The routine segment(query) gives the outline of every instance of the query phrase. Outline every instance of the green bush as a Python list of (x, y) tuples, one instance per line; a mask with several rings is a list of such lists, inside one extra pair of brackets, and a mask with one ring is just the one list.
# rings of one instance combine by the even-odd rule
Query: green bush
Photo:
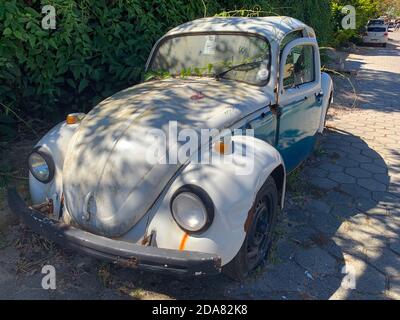
[[(41, 117), (53, 122), (71, 111), (86, 111), (103, 99), (115, 92), (138, 82), (142, 76), (144, 64), (151, 49), (156, 40), (171, 28), (184, 22), (208, 15), (212, 16), (220, 12), (244, 8), (262, 10), (259, 15), (281, 14), (296, 17), (312, 26), (316, 29), (320, 41), (327, 43), (331, 39), (332, 29), (330, 22), (330, 0), (274, 0), (270, 1), (236, 0), (95, 0), (9, 0), (0, 2), (0, 125), (5, 117), (4, 105), (23, 116)], [(47, 4), (53, 5), (56, 9), (56, 18), (57, 26), (55, 30), (42, 30), (41, 25), (42, 15), (41, 8)]]

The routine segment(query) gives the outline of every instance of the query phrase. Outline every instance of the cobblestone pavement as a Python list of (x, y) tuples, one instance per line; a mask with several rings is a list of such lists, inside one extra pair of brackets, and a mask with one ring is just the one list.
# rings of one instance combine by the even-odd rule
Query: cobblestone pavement
[[(388, 48), (361, 48), (359, 52), (348, 57), (348, 67), (358, 70), (356, 86), (359, 93), (358, 109), (332, 108), (327, 124), (329, 128), (322, 138), (314, 155), (303, 168), (289, 177), (289, 189), (286, 209), (277, 232), (279, 239), (267, 266), (243, 283), (234, 283), (223, 277), (188, 280), (173, 279), (165, 276), (143, 273), (99, 263), (89, 258), (56, 249), (20, 226), (13, 226), (0, 241), (0, 298), (81, 299), (89, 298), (116, 299), (134, 298), (139, 299), (188, 299), (192, 298), (263, 299), (400, 299), (400, 242), (399, 238), (400, 218), (400, 33), (390, 35), (395, 38)], [(57, 290), (47, 291), (42, 289), (40, 267), (45, 264), (55, 265), (57, 272)]]

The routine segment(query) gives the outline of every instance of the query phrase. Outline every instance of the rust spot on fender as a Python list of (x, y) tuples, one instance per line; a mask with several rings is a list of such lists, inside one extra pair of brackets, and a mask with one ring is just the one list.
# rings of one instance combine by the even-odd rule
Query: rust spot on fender
[(253, 205), (250, 210), (249, 209), (248, 215), (244, 224), (244, 230), (246, 234), (249, 230), (252, 224), (254, 217), (255, 209), (253, 203)]

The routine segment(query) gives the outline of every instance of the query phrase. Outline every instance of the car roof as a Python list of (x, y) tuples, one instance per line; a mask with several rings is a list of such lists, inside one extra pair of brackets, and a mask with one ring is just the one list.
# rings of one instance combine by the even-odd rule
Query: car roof
[(178, 26), (169, 31), (166, 35), (167, 36), (190, 32), (208, 32), (213, 31), (240, 32), (255, 33), (265, 37), (271, 41), (275, 41), (280, 42), (286, 34), (298, 30), (306, 30), (309, 37), (315, 37), (315, 33), (313, 29), (302, 22), (294, 18), (283, 16), (275, 16), (271, 17), (253, 17), (249, 18), (245, 17), (217, 17), (203, 18), (191, 21)]

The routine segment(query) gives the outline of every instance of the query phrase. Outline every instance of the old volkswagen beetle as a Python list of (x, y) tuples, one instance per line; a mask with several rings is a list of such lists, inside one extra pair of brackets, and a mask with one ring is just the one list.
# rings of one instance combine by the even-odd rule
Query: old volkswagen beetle
[[(331, 78), (320, 70), (319, 49), (314, 30), (296, 19), (285, 17), (262, 17), (256, 18), (204, 18), (181, 25), (171, 30), (155, 44), (146, 65), (147, 81), (122, 91), (105, 100), (87, 114), (71, 114), (41, 139), (29, 156), (31, 207), (26, 205), (15, 191), (9, 191), (9, 205), (33, 230), (58, 243), (125, 266), (184, 275), (216, 274), (224, 270), (232, 277), (242, 278), (263, 262), (268, 252), (277, 213), (284, 203), (286, 173), (292, 171), (312, 152), (317, 134), (324, 130), (326, 112), (332, 100), (333, 86)], [(170, 121), (176, 121), (180, 128), (211, 129), (254, 129), (254, 136), (234, 135), (226, 148), (220, 136), (214, 136), (208, 152), (223, 154), (220, 160), (207, 164), (189, 160), (184, 163), (149, 163), (145, 156), (148, 146), (145, 133), (152, 129), (167, 131)], [(248, 160), (233, 147), (240, 144), (253, 149), (252, 170), (238, 176), (236, 168)]]

